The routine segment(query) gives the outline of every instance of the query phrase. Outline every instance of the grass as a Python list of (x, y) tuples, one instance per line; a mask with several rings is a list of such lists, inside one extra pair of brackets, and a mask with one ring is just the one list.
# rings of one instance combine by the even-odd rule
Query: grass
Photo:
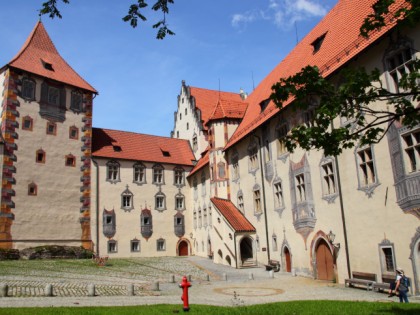
[[(190, 310), (188, 314), (212, 315), (225, 314), (233, 315), (268, 314), (294, 314), (298, 315), (313, 314), (338, 314), (342, 315), (353, 314), (389, 314), (416, 315), (420, 313), (420, 304), (410, 304), (367, 302), (329, 301), (294, 301), (292, 302), (286, 302), (247, 306), (235, 307), (224, 307), (201, 305), (190, 305)], [(151, 305), (119, 307), (82, 307), (42, 308), (16, 308), (0, 309), (0, 314), (15, 315), (71, 315), (75, 314), (104, 315), (155, 315), (184, 313), (181, 305)]]

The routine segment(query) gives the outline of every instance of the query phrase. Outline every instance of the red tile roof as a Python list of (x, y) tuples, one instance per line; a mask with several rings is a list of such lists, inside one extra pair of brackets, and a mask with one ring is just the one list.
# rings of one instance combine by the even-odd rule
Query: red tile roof
[(189, 177), (196, 173), (197, 172), (205, 166), (209, 164), (209, 151), (206, 149), (207, 150), (202, 153), (205, 153), (204, 156), (203, 156), (199, 159), (197, 163), (191, 171), (188, 176)]
[(190, 95), (195, 98), (195, 104), (197, 108), (201, 111), (201, 118), (204, 128), (206, 129), (205, 125), (213, 113), (216, 106), (219, 100), (224, 100), (224, 102), (231, 102), (236, 105), (234, 107), (238, 107), (237, 103), (245, 104), (241, 97), (239, 93), (226, 92), (206, 89), (194, 87), (190, 87)]
[[(44, 27), (41, 21), (39, 21), (34, 28), (21, 49), (15, 57), (7, 64), (8, 66), (22, 70), (63, 83), (95, 93), (98, 93), (94, 88), (75, 72), (59, 54)], [(47, 70), (44, 63), (51, 64), (52, 70)]]
[(97, 128), (93, 128), (92, 156), (97, 157), (128, 160), (171, 164), (189, 166), (193, 166), (194, 156), (189, 143), (187, 140), (149, 135), (115, 130)]
[(214, 205), (226, 219), (235, 231), (236, 232), (256, 232), (255, 228), (246, 218), (235, 206), (230, 200), (228, 200), (216, 197), (210, 199)]
[[(336, 5), (323, 19), (273, 70), (257, 87), (249, 96), (246, 100), (249, 104), (243, 120), (231, 138), (225, 148), (225, 150), (240, 140), (270, 118), (280, 111), (271, 101), (262, 113), (260, 103), (269, 98), (272, 91), (271, 88), (274, 83), (278, 82), (280, 78), (286, 78), (297, 73), (303, 68), (308, 65), (316, 65), (321, 71), (323, 76), (326, 77), (342, 66), (378, 39), (395, 25), (390, 25), (372, 33), (368, 39), (364, 38), (360, 36), (360, 27), (365, 17), (373, 11), (371, 7), (376, 0), (339, 0)], [(325, 33), (325, 37), (319, 50), (315, 53), (312, 44)], [(400, 6), (402, 1), (398, 1)]]
[(238, 102), (239, 101), (231, 100), (219, 99), (212, 113), (207, 122), (207, 123), (212, 120), (216, 120), (228, 118), (233, 119), (242, 119), (245, 113), (248, 104), (242, 101)]

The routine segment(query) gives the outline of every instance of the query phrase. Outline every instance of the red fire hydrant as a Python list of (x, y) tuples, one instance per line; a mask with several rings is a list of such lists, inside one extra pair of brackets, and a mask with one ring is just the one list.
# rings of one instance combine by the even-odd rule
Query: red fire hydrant
[(188, 288), (191, 287), (191, 283), (189, 282), (188, 281), (186, 276), (185, 275), (182, 279), (182, 281), (180, 285), (179, 283), (179, 287), (183, 289), (183, 293), (181, 297), (181, 299), (184, 303), (183, 310), (185, 311), (189, 311), (190, 307), (189, 309), (188, 291)]

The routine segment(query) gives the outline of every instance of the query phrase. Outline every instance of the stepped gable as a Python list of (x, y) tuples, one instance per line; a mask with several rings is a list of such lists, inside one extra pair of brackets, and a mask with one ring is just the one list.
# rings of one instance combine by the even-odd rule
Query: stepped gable
[[(271, 101), (262, 112), (260, 103), (268, 100), (272, 91), (271, 87), (282, 78), (286, 78), (295, 74), (307, 65), (318, 66), (323, 76), (327, 77), (375, 42), (395, 25), (395, 21), (379, 31), (372, 32), (367, 39), (360, 36), (360, 28), (367, 15), (373, 13), (372, 4), (377, 0), (340, 0), (336, 5), (310, 33), (288, 54), (256, 88), (246, 100), (249, 104), (243, 120), (229, 141), (225, 148), (226, 149), (239, 141), (259, 126), (279, 112), (278, 108)], [(403, 1), (397, 0), (397, 4), (391, 7), (392, 11), (401, 6)], [(315, 51), (316, 43), (320, 44), (319, 50)], [(291, 104), (291, 99), (283, 105)]]
[(193, 166), (194, 155), (187, 140), (157, 136), (114, 130), (98, 128), (93, 128), (93, 133), (92, 156), (96, 157), (123, 160), (141, 161), (189, 166)]
[(195, 106), (200, 110), (201, 114), (201, 118), (204, 130), (207, 128), (206, 124), (213, 113), (216, 106), (221, 98), (226, 102), (240, 103), (245, 104), (242, 99), (239, 93), (226, 92), (206, 89), (194, 87), (190, 87), (190, 95), (195, 98)]
[(211, 201), (229, 223), (233, 229), (237, 232), (256, 232), (255, 228), (246, 218), (233, 203), (229, 200), (216, 197), (210, 199)]
[(41, 21), (38, 21), (34, 28), (21, 49), (17, 54), (7, 65), (7, 66), (18, 69), (60, 82), (85, 90), (95, 93), (99, 93), (95, 89), (73, 70), (69, 64), (61, 57), (44, 27)]

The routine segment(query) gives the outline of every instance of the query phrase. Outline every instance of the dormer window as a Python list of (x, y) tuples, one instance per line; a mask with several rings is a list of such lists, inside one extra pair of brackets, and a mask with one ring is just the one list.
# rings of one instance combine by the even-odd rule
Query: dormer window
[(113, 145), (113, 148), (114, 152), (121, 152), (122, 150), (121, 146), (117, 145)]
[(171, 156), (169, 151), (163, 150), (161, 150), (164, 157), (170, 157)]
[(326, 34), (327, 33), (324, 33), (312, 42), (311, 44), (313, 47), (313, 54), (314, 54), (319, 51), (325, 38)]
[(264, 100), (259, 103), (261, 110), (262, 113), (266, 108), (270, 102), (270, 99), (265, 99), (267, 100)]
[(41, 59), (42, 64), (45, 69), (50, 71), (54, 71), (52, 64), (46, 61)]

